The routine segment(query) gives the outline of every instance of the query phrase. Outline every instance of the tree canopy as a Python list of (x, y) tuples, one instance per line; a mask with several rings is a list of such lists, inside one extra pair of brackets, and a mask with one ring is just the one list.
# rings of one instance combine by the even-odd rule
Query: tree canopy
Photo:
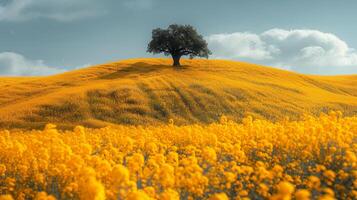
[(189, 56), (190, 58), (197, 57), (204, 57), (208, 58), (211, 52), (208, 48), (207, 42), (204, 40), (203, 36), (198, 34), (195, 28), (190, 25), (184, 25), (172, 24), (166, 29), (157, 28), (152, 31), (152, 39), (148, 45), (147, 51), (154, 54), (163, 53), (166, 55), (171, 55), (174, 61), (173, 64), (175, 66), (180, 66), (180, 58), (183, 56)]

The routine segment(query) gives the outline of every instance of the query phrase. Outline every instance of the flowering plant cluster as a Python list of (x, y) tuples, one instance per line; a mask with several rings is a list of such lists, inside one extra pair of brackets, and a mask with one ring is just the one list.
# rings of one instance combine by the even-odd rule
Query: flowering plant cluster
[(0, 200), (11, 199), (79, 199), (92, 200), (115, 199), (158, 199), (162, 200), (197, 199), (223, 200), (230, 199), (269, 199), (284, 200), (295, 199), (299, 200), (316, 199), (324, 200), (333, 199), (354, 199), (357, 195), (357, 117), (342, 117), (341, 112), (332, 112), (327, 115), (323, 114), (319, 117), (306, 116), (300, 121), (291, 121), (287, 120), (275, 123), (263, 120), (254, 120), (250, 117), (243, 119), (242, 123), (235, 123), (223, 117), (220, 122), (208, 125), (175, 126), (171, 120), (168, 125), (143, 127), (139, 126), (119, 126), (114, 128), (90, 129), (78, 126), (72, 131), (59, 131), (54, 124), (48, 124), (43, 131), (0, 131)]

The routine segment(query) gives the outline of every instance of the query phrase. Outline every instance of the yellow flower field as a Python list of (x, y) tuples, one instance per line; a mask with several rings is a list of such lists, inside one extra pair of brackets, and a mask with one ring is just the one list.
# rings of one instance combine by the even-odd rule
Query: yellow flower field
[(237, 199), (274, 199), (281, 200), (296, 199), (300, 200), (311, 199), (354, 199), (357, 195), (357, 117), (342, 117), (341, 112), (333, 112), (319, 117), (305, 116), (302, 121), (283, 121), (274, 123), (262, 120), (254, 120), (250, 117), (245, 118), (242, 123), (232, 122), (223, 117), (220, 122), (209, 125), (175, 126), (173, 121), (164, 126), (119, 126), (114, 128), (88, 129), (78, 126), (72, 131), (58, 131), (55, 125), (48, 124), (43, 131), (0, 131), (0, 200), (11, 199), (83, 199), (87, 200), (120, 199), (160, 199), (164, 200), (185, 199), (209, 199), (214, 200)]

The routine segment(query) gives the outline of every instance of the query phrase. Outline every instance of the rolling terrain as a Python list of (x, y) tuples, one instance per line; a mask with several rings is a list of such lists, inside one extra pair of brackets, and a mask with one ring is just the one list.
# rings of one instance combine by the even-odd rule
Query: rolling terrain
[(120, 124), (138, 125), (167, 123), (172, 118), (176, 124), (209, 123), (216, 121), (223, 115), (235, 121), (240, 121), (244, 116), (251, 115), (257, 118), (263, 118), (274, 121), (286, 118), (298, 119), (305, 113), (317, 114), (331, 110), (341, 110), (346, 115), (357, 115), (357, 75), (343, 76), (311, 76), (247, 63), (218, 60), (182, 60), (183, 68), (174, 70), (169, 59), (132, 59), (117, 62), (94, 66), (57, 75), (44, 77), (14, 78), (0, 78), (0, 128), (41, 128), (47, 123), (52, 122), (63, 128), (69, 128), (79, 124), (91, 127), (102, 127), (107, 125)]

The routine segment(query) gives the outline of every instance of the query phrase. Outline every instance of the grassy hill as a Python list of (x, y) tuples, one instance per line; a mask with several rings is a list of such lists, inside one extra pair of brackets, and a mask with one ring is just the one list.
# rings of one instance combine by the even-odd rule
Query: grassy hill
[(315, 114), (327, 111), (331, 109), (344, 111), (346, 115), (357, 115), (357, 75), (345, 76), (310, 76), (247, 63), (216, 60), (182, 60), (184, 67), (180, 69), (171, 68), (171, 59), (133, 59), (123, 61), (95, 66), (48, 77), (14, 78), (0, 78), (0, 128), (41, 128), (45, 123), (52, 122), (58, 124), (63, 128), (68, 128), (78, 124), (94, 127), (100, 127), (112, 124), (156, 124), (167, 123), (172, 117), (176, 124), (201, 123), (208, 123), (217, 121), (222, 114), (231, 119), (238, 121), (246, 115), (273, 120), (278, 120), (287, 117), (297, 119), (304, 113), (311, 113)]

